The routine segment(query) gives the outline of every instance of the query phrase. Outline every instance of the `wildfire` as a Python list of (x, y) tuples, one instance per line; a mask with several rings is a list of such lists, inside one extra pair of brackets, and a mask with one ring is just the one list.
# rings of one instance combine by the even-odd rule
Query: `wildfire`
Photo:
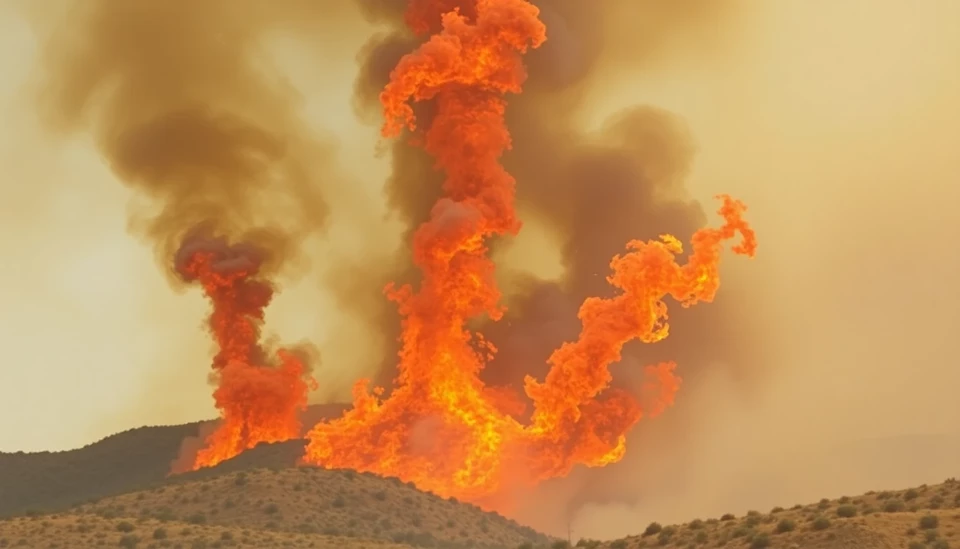
[(214, 398), (222, 420), (217, 428), (206, 440), (206, 447), (198, 452), (194, 462), (194, 468), (213, 466), (263, 442), (277, 442), (298, 438), (301, 430), (299, 412), (306, 407), (308, 393), (316, 383), (306, 376), (304, 360), (293, 351), (277, 350), (277, 363), (271, 364), (259, 340), (265, 309), (274, 294), (273, 286), (257, 277), (262, 260), (258, 249), (243, 245), (233, 245), (198, 231), (185, 239), (175, 259), (176, 268), (184, 280), (198, 282), (213, 305), (209, 326), (219, 349), (212, 363), (217, 382)]
[[(488, 504), (510, 484), (530, 484), (569, 473), (576, 464), (599, 468), (624, 457), (626, 434), (644, 416), (656, 416), (672, 404), (681, 382), (673, 361), (647, 366), (639, 395), (612, 388), (610, 366), (620, 360), (623, 345), (635, 338), (651, 344), (669, 336), (667, 296), (686, 307), (713, 300), (720, 283), (718, 268), (724, 243), (740, 236), (732, 252), (752, 258), (756, 249), (756, 235), (743, 218), (744, 204), (728, 196), (720, 196), (722, 226), (696, 231), (685, 263), (677, 262), (684, 248), (674, 236), (628, 243), (626, 252), (611, 259), (608, 281), (617, 291), (615, 297), (586, 299), (577, 315), (583, 325), (578, 338), (561, 346), (547, 359), (551, 369), (542, 381), (527, 377), (522, 392), (485, 386), (478, 375), (497, 351), (469, 322), (485, 316), (496, 322), (504, 313), (487, 244), (492, 237), (517, 234), (521, 225), (515, 209), (515, 181), (499, 161), (512, 142), (504, 119), (507, 93), (520, 93), (526, 76), (521, 56), (547, 39), (537, 8), (526, 0), (410, 0), (405, 20), (415, 33), (433, 33), (421, 47), (400, 61), (380, 97), (385, 118), (382, 135), (389, 138), (418, 129), (412, 102), (433, 100), (436, 115), (417, 138), (445, 175), (444, 193), (413, 237), (413, 260), (423, 275), (419, 286), (386, 287), (386, 296), (397, 304), (403, 325), (396, 384), (389, 395), (361, 379), (353, 389), (353, 407), (338, 418), (312, 427), (302, 462), (327, 467), (348, 468), (398, 477), (436, 493)], [(260, 342), (260, 328), (274, 289), (261, 275), (262, 251), (197, 232), (186, 237), (174, 261), (183, 279), (199, 283), (214, 306), (209, 324), (219, 349), (212, 363), (218, 385), (214, 397), (223, 419), (194, 461), (194, 468), (212, 466), (258, 444), (292, 439), (301, 435), (299, 416), (315, 383), (300, 356), (280, 349), (272, 362)]]
[(520, 55), (546, 41), (546, 31), (536, 7), (524, 0), (411, 0), (406, 21), (414, 32), (435, 32), (418, 50), (402, 58), (381, 96), (385, 120), (383, 136), (394, 137), (417, 126), (411, 102), (433, 100), (437, 111), (421, 142), (446, 176), (443, 196), (413, 238), (414, 261), (423, 274), (419, 288), (388, 286), (387, 296), (397, 303), (403, 322), (397, 381), (389, 397), (363, 379), (354, 387), (354, 407), (336, 420), (320, 423), (309, 432), (304, 462), (329, 467), (349, 468), (402, 478), (440, 494), (481, 502), (500, 491), (507, 480), (529, 483), (567, 474), (575, 465), (602, 466), (620, 460), (625, 453), (625, 434), (645, 414), (654, 416), (670, 405), (680, 384), (673, 362), (647, 367), (642, 404), (635, 395), (610, 388), (609, 366), (619, 360), (622, 346), (634, 338), (653, 343), (668, 336), (667, 295), (686, 306), (712, 300), (719, 287), (718, 265), (723, 242), (742, 236), (733, 252), (752, 257), (756, 247), (755, 235), (742, 217), (744, 205), (724, 195), (719, 212), (725, 222), (719, 229), (703, 228), (694, 235), (687, 263), (676, 262), (683, 249), (676, 238), (666, 235), (656, 242), (629, 242), (627, 253), (612, 259), (609, 281), (620, 293), (611, 299), (589, 298), (578, 311), (583, 326), (578, 340), (564, 344), (548, 359), (552, 369), (542, 382), (527, 378), (524, 392), (534, 407), (529, 422), (518, 421), (519, 395), (483, 386), (478, 374), (497, 350), (467, 323), (484, 315), (496, 321), (504, 314), (486, 242), (492, 237), (515, 234), (520, 228), (514, 205), (515, 182), (498, 161), (511, 142), (504, 119), (506, 93), (519, 93), (526, 76)]

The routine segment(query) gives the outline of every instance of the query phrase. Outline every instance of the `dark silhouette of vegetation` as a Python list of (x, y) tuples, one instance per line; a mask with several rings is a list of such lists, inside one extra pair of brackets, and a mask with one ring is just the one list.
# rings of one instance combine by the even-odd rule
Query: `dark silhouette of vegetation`
[(848, 518), (856, 516), (857, 512), (857, 508), (853, 505), (845, 504), (847, 505), (842, 505), (837, 508), (836, 513), (839, 517)]

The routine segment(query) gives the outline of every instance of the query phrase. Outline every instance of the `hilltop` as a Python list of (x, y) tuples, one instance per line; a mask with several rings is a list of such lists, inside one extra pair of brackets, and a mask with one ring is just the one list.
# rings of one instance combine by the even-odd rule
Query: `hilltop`
[(23, 539), (33, 547), (45, 539), (68, 541), (64, 546), (82, 548), (103, 543), (116, 546), (125, 538), (134, 546), (133, 538), (163, 546), (167, 539), (183, 538), (192, 544), (197, 540), (233, 545), (251, 543), (253, 547), (364, 546), (375, 547), (407, 546), (453, 548), (499, 548), (547, 545), (553, 540), (513, 521), (470, 505), (419, 491), (410, 484), (352, 471), (299, 468), (282, 470), (258, 470), (225, 474), (212, 478), (181, 482), (113, 497), (81, 505), (59, 515), (22, 517), (0, 522), (0, 547), (19, 545)]
[(577, 545), (589, 549), (636, 549), (660, 547), (670, 549), (705, 547), (811, 549), (947, 549), (960, 546), (960, 482), (949, 478), (945, 483), (896, 491), (868, 492), (860, 496), (821, 500), (817, 503), (784, 508), (776, 507), (767, 512), (751, 511), (740, 517), (729, 514), (704, 520), (698, 519), (679, 525), (649, 524), (640, 534), (609, 542), (581, 541)]

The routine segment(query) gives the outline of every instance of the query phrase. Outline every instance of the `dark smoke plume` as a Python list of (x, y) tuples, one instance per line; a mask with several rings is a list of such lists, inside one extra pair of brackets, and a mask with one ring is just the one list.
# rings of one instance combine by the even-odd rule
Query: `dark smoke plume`
[(329, 174), (330, 153), (299, 119), (299, 97), (269, 61), (265, 49), (266, 32), (297, 15), (293, 9), (268, 10), (265, 4), (244, 3), (242, 10), (232, 1), (144, 0), (117, 3), (110, 0), (84, 0), (49, 4), (41, 19), (49, 23), (43, 43), (39, 101), (43, 122), (55, 133), (92, 132), (96, 145), (118, 178), (145, 200), (134, 212), (131, 227), (154, 242), (160, 259), (173, 276), (170, 260), (186, 233), (199, 225), (270, 250), (272, 260), (263, 270), (274, 271), (297, 254), (300, 241), (323, 226), (327, 211), (316, 182)]

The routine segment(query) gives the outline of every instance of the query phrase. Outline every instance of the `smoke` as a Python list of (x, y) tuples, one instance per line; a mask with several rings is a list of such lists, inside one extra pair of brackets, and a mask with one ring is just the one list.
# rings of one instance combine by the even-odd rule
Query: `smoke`
[(300, 242), (322, 228), (328, 212), (319, 185), (331, 152), (300, 120), (299, 94), (265, 58), (262, 43), (267, 32), (293, 13), (281, 11), (237, 10), (231, 2), (209, 1), (200, 6), (184, 1), (151, 1), (117, 6), (109, 0), (58, 5), (59, 18), (53, 18), (42, 54), (38, 101), (40, 114), (48, 129), (57, 133), (91, 132), (101, 154), (119, 179), (147, 200), (135, 206), (130, 226), (155, 244), (160, 262), (167, 266), (186, 232), (203, 223), (224, 234), (245, 235), (245, 239), (271, 251), (271, 264), (263, 269), (275, 271), (300, 257)]

